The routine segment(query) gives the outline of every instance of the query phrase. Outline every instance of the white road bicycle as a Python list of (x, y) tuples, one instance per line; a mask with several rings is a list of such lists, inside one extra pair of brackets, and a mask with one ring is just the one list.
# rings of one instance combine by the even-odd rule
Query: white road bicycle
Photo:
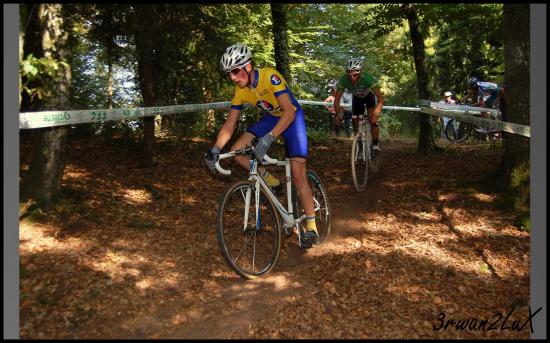
[(351, 163), (352, 177), (356, 190), (360, 192), (364, 190), (367, 184), (369, 168), (373, 172), (377, 172), (379, 163), (379, 152), (372, 149), (372, 141), (371, 126), (366, 116), (363, 120), (359, 120), (358, 127), (358, 131), (354, 138), (351, 153)]
[[(282, 160), (272, 159), (265, 154), (262, 164), (281, 166), (285, 168), (285, 182), (281, 185), (286, 187), (286, 209), (258, 171), (258, 161), (255, 156), (253, 147), (246, 147), (241, 149), (221, 154), (215, 168), (222, 174), (228, 175), (232, 172), (224, 169), (218, 164), (221, 160), (239, 155), (250, 155), (249, 179), (235, 182), (225, 192), (221, 198), (217, 214), (217, 234), (219, 246), (226, 261), (233, 270), (244, 279), (252, 279), (270, 272), (274, 267), (278, 259), (281, 247), (281, 232), (288, 238), (295, 232), (298, 237), (298, 244), (301, 248), (305, 230), (305, 215), (301, 207), (296, 189), (291, 180), (290, 160), (286, 158)], [(318, 245), (325, 242), (330, 232), (331, 226), (331, 213), (329, 208), (328, 195), (318, 176), (313, 171), (307, 171), (307, 178), (313, 193), (316, 222), (319, 235)]]

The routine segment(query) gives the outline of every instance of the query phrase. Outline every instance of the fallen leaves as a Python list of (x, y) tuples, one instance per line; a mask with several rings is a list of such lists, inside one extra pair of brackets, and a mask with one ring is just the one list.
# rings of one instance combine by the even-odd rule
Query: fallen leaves
[[(328, 191), (333, 213), (333, 232), (328, 242), (307, 252), (297, 249), (295, 236), (284, 241), (279, 262), (270, 274), (257, 280), (245, 281), (237, 277), (226, 264), (220, 253), (215, 232), (218, 198), (231, 181), (211, 177), (198, 162), (185, 158), (192, 149), (205, 150), (206, 143), (188, 141), (178, 150), (159, 151), (159, 165), (153, 168), (137, 169), (133, 160), (120, 158), (115, 146), (107, 147), (106, 157), (82, 155), (86, 148), (81, 141), (68, 156), (68, 170), (64, 182), (66, 187), (79, 190), (68, 198), (63, 208), (38, 222), (22, 221), (20, 228), (20, 257), (22, 268), (20, 287), (20, 337), (25, 338), (431, 338), (528, 338), (529, 331), (492, 333), (433, 330), (440, 311), (457, 318), (483, 314), (493, 308), (507, 309), (506, 298), (523, 305), (529, 297), (529, 235), (515, 229), (510, 215), (494, 208), (492, 195), (468, 188), (473, 178), (484, 174), (499, 155), (499, 150), (460, 147), (457, 154), (417, 159), (414, 141), (392, 141), (384, 144), (384, 158), (378, 173), (369, 175), (369, 183), (363, 193), (354, 191), (349, 168), (349, 141), (338, 141), (312, 148), (308, 165), (319, 174)], [(78, 219), (78, 228), (67, 230), (67, 216)]]

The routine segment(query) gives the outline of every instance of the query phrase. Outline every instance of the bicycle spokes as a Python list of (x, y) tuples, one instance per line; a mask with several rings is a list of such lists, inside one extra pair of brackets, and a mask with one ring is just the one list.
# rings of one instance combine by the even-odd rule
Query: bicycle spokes
[(370, 154), (367, 142), (367, 139), (363, 133), (358, 133), (355, 138), (352, 145), (352, 158), (351, 165), (353, 182), (357, 191), (362, 191), (365, 187), (367, 182), (368, 172), (368, 159), (370, 159)]
[(240, 181), (229, 188), (224, 195), (218, 211), (218, 223), (217, 230), (218, 240), (222, 254), (230, 266), (243, 278), (252, 278), (265, 273), (272, 269), (278, 257), (280, 249), (280, 221), (277, 211), (272, 202), (268, 199), (263, 190), (257, 191), (253, 182), (247, 181)]

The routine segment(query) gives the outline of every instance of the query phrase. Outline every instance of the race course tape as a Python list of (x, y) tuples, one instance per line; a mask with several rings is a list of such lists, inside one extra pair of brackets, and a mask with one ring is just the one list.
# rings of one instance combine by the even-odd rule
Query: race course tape
[[(134, 120), (143, 117), (194, 112), (209, 110), (225, 110), (230, 108), (230, 102), (216, 102), (214, 103), (178, 105), (169, 106), (133, 108), (105, 109), (83, 110), (57, 111), (23, 112), (19, 114), (19, 129), (32, 129), (68, 125), (109, 121)], [(313, 101), (305, 100), (299, 100), (299, 104), (312, 105), (332, 105), (332, 102)], [(399, 107), (399, 109), (420, 110), (419, 108), (411, 108)]]
[[(19, 114), (19, 129), (32, 129), (68, 125), (109, 121), (134, 120), (143, 117), (214, 110), (226, 110), (230, 108), (230, 101), (213, 103), (178, 105), (155, 107), (107, 109), (59, 111), (24, 112)], [(420, 107), (382, 106), (387, 110), (401, 110), (426, 113), (439, 116), (444, 116), (471, 123), (525, 136), (530, 138), (530, 126), (521, 125), (467, 115), (469, 113), (481, 113), (480, 109), (475, 107), (452, 105), (431, 102), (426, 100), (419, 100)], [(301, 105), (332, 105), (332, 102), (298, 100)], [(493, 112), (498, 110), (483, 109), (483, 111)]]
[(486, 127), (497, 130), (511, 133), (527, 137), (530, 137), (530, 126), (501, 121), (494, 119), (490, 119), (477, 116), (482, 112), (498, 113), (498, 110), (467, 106), (459, 105), (453, 105), (431, 102), (427, 100), (420, 100), (421, 112), (442, 117), (446, 117), (476, 125), (482, 127)]
[(230, 102), (216, 102), (218, 103), (197, 104), (179, 105), (156, 107), (130, 108), (108, 109), (60, 111), (22, 112), (19, 116), (19, 129), (29, 129), (58, 126), (108, 121), (133, 120), (143, 117), (181, 113), (194, 112), (207, 110), (226, 109), (230, 108)]

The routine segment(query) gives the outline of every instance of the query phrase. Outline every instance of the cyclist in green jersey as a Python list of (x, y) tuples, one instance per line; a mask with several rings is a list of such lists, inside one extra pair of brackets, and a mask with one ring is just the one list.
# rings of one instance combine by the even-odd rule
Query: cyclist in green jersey
[(371, 130), (373, 141), (373, 151), (381, 151), (378, 140), (379, 136), (378, 120), (379, 114), (383, 107), (384, 99), (377, 80), (370, 74), (362, 70), (362, 60), (353, 58), (346, 63), (346, 74), (341, 77), (335, 96), (334, 102), (334, 106), (337, 113), (342, 113), (340, 102), (342, 95), (345, 89), (352, 93), (352, 122), (355, 129), (359, 120), (362, 120), (366, 108), (371, 126)]

